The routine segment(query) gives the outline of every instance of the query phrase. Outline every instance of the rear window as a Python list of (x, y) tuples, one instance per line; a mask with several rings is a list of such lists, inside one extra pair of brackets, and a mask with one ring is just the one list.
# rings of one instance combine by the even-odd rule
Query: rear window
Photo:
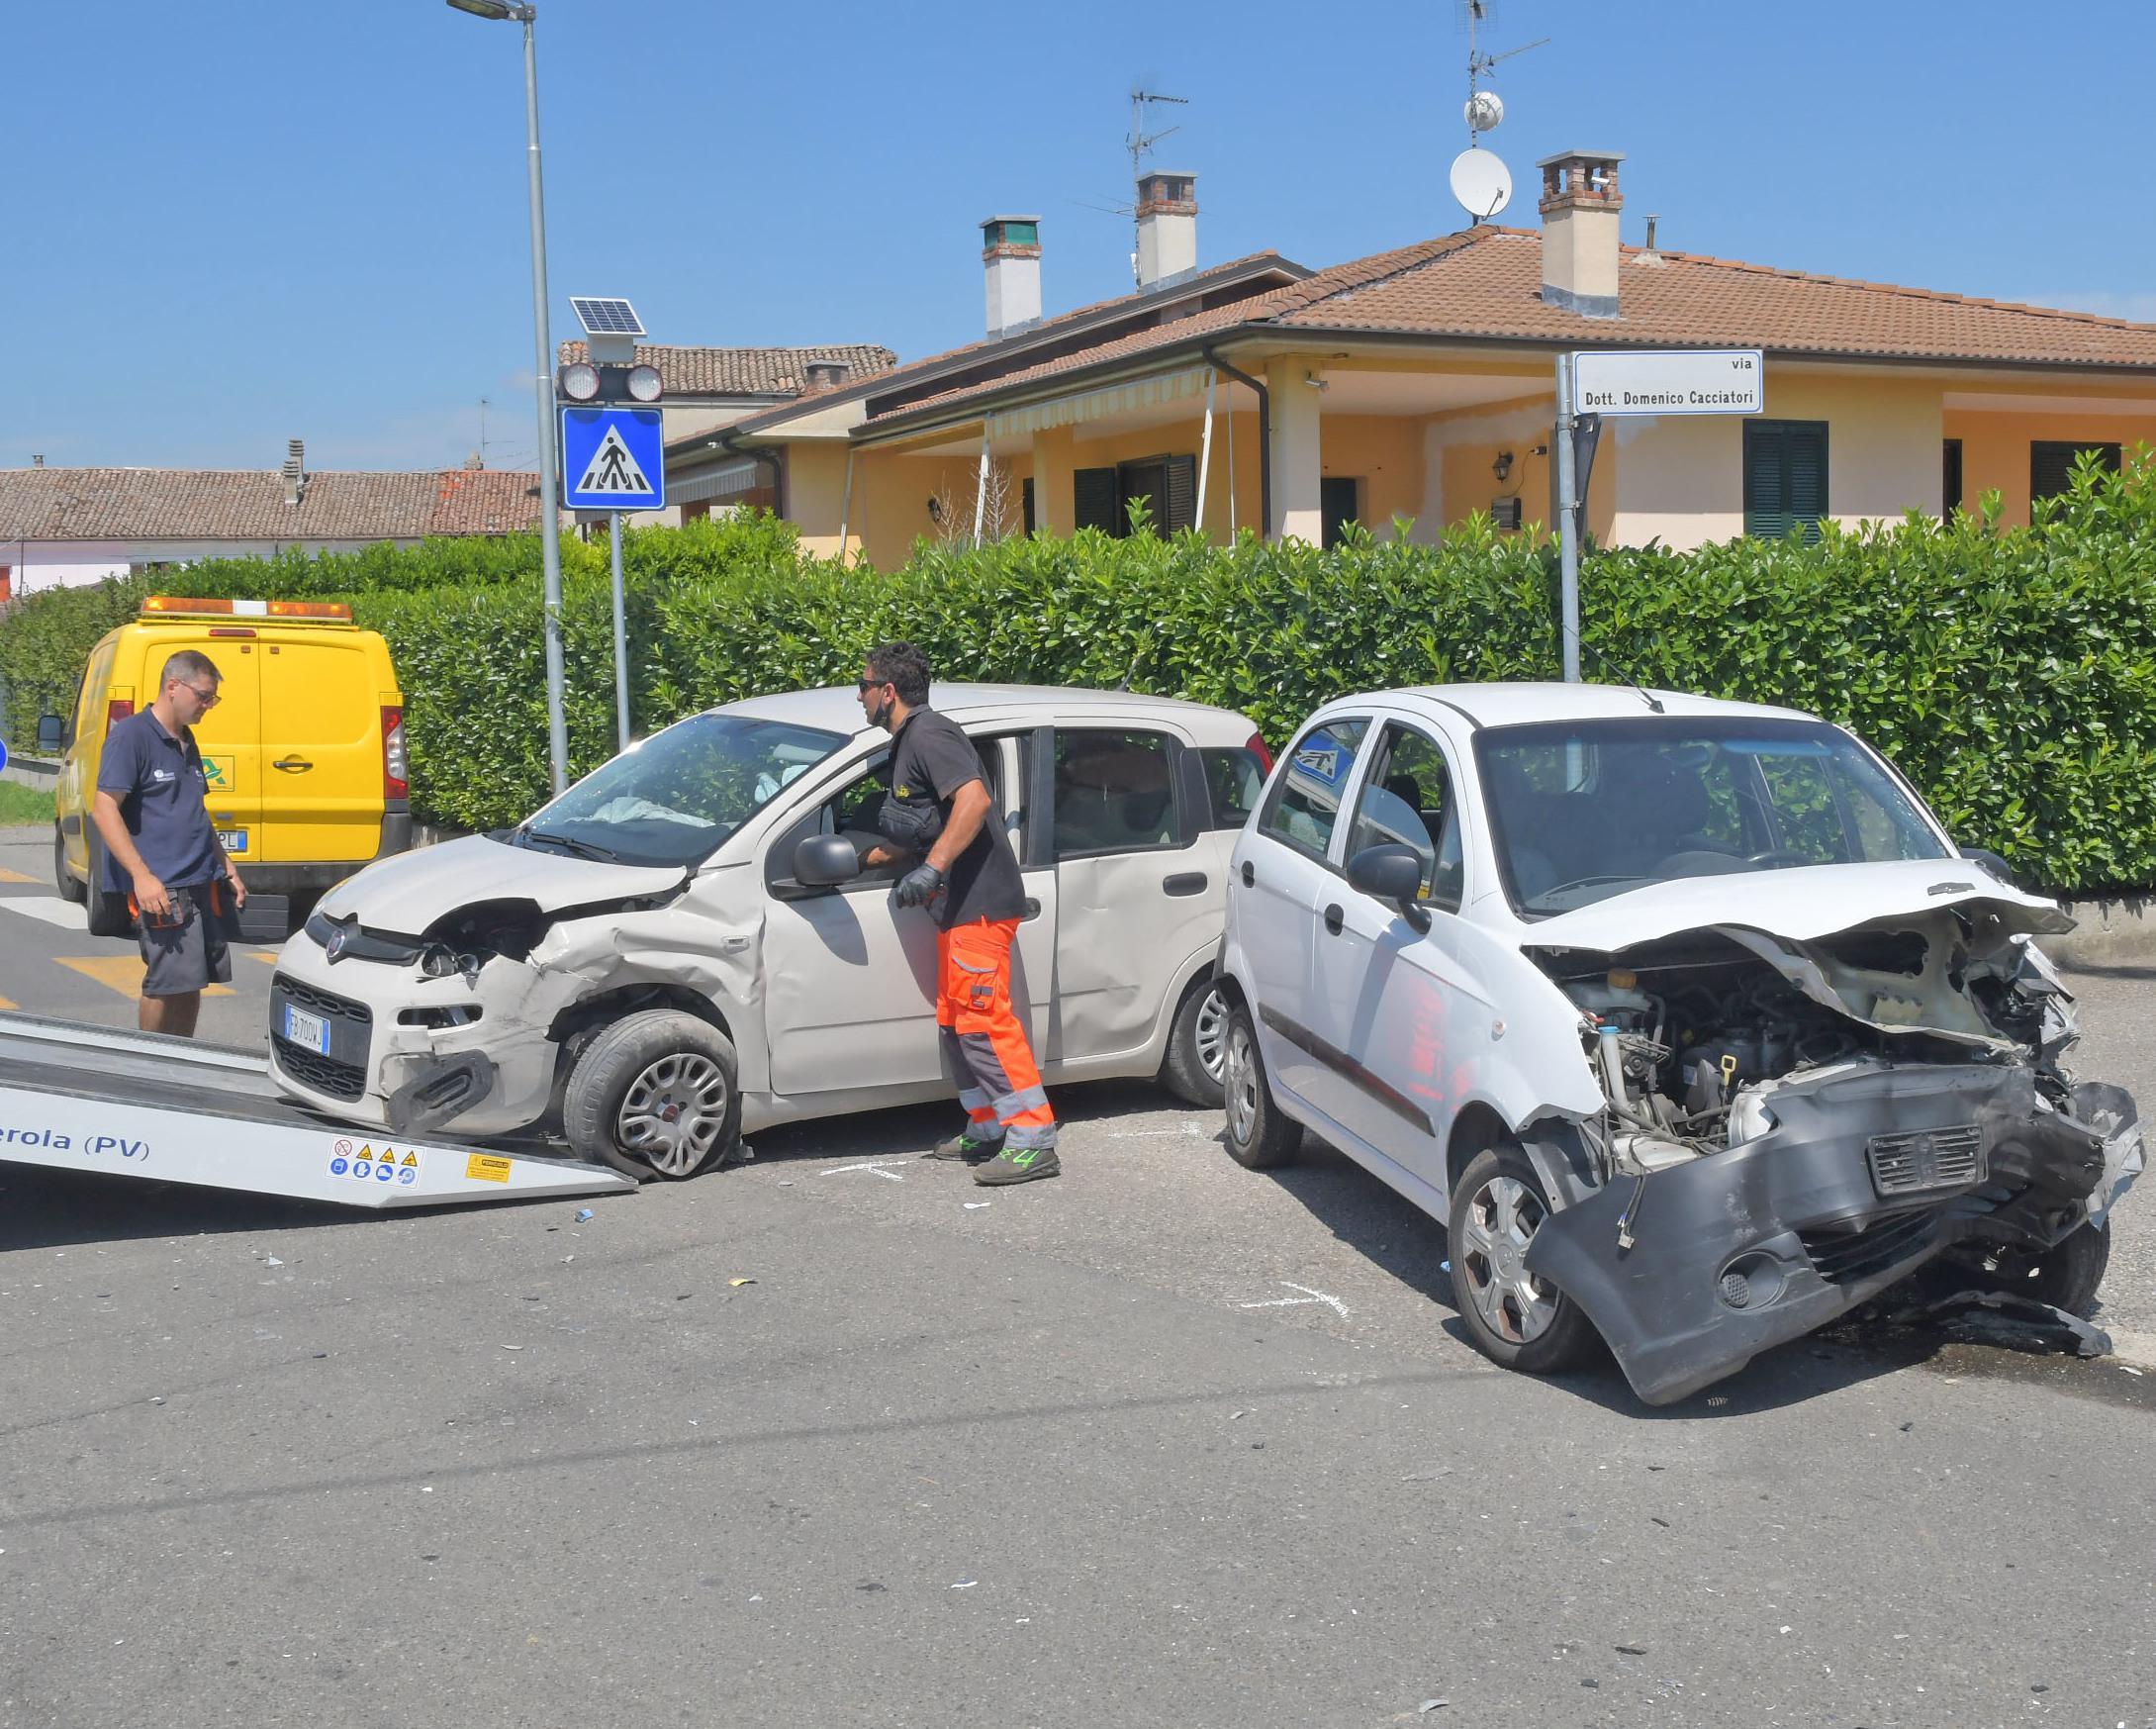
[(1201, 747), (1197, 751), (1208, 796), (1202, 825), (1209, 830), (1240, 829), (1258, 803), (1265, 778), (1265, 770), (1257, 753), (1244, 746), (1228, 747)]

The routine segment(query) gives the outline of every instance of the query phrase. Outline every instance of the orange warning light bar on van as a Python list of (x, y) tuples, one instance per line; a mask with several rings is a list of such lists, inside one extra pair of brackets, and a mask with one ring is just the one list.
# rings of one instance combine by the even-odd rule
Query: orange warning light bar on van
[(347, 603), (277, 600), (235, 600), (153, 595), (143, 599), (142, 614), (172, 617), (255, 617), (328, 620), (349, 622), (353, 616)]

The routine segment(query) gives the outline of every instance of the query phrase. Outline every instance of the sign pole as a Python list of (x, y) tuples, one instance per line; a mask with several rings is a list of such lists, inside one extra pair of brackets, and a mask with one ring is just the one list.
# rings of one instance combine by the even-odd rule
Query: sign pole
[(1568, 683), (1580, 682), (1580, 628), (1578, 583), (1578, 533), (1571, 365), (1569, 354), (1558, 354), (1555, 363), (1556, 412), (1552, 443), (1556, 463), (1560, 545), (1563, 680)]
[(625, 641), (625, 613), (622, 538), (622, 514), (617, 510), (609, 512), (609, 533), (614, 674), (616, 693), (618, 748), (625, 751), (630, 743), (630, 698)]
[(564, 702), (564, 661), (561, 630), (562, 588), (560, 571), (554, 366), (549, 328), (541, 166), (532, 9), (526, 6), (522, 15), (526, 93), (529, 212), (536, 347), (535, 388), (539, 418), (539, 449), (541, 506), (539, 527), (543, 584), (543, 626), (550, 768), (553, 793), (561, 794), (568, 782), (568, 756)]

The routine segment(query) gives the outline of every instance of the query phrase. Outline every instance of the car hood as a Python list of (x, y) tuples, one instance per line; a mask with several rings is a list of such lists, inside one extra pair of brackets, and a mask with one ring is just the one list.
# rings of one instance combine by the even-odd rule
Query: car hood
[(1959, 907), (1988, 913), (2014, 934), (2054, 934), (2073, 929), (2074, 921), (2055, 903), (2002, 883), (1971, 860), (1947, 859), (1793, 868), (1679, 879), (1645, 886), (1534, 923), (1520, 935), (1522, 948), (1586, 950), (1611, 953), (1694, 930), (1745, 929), (1796, 942), (1811, 942), (1881, 921)]
[(324, 895), (318, 910), (334, 920), (356, 914), (363, 927), (409, 934), (422, 933), (440, 916), (482, 901), (531, 901), (543, 914), (664, 893), (683, 885), (690, 873), (683, 867), (626, 866), (513, 845), (482, 835), (473, 835), (407, 852), (370, 866)]

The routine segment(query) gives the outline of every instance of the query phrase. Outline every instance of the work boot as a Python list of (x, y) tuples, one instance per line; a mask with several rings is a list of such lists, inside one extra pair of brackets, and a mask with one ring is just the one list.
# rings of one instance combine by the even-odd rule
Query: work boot
[(1049, 1147), (1006, 1147), (973, 1174), (975, 1183), (986, 1186), (1001, 1186), (1060, 1176), (1060, 1164), (1056, 1149)]
[(978, 1164), (995, 1157), (1003, 1146), (1002, 1136), (986, 1139), (977, 1137), (970, 1128), (939, 1143), (922, 1156), (928, 1159), (965, 1162), (969, 1164)]

